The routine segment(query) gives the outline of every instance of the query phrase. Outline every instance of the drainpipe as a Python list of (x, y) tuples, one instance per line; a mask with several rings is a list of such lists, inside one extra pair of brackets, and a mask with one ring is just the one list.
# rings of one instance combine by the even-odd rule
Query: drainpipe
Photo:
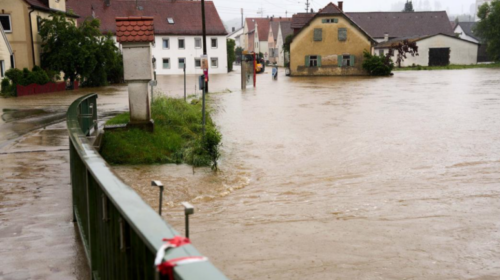
[(35, 55), (34, 44), (33, 31), (32, 20), (31, 13), (35, 11), (33, 8), (29, 13), (29, 17), (30, 31), (32, 47), (32, 51), (33, 67), (36, 66)]

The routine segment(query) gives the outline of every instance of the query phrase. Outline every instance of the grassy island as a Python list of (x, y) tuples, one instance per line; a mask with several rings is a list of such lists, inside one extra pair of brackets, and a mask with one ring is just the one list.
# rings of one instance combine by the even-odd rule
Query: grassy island
[(495, 63), (491, 64), (485, 64), (463, 65), (459, 65), (437, 66), (411, 66), (400, 68), (395, 67), (392, 71), (407, 71), (418, 70), (416, 71), (423, 70), (455, 70), (466, 69), (487, 68), (500, 68), (500, 63)]
[[(219, 150), (221, 143), (221, 136), (208, 113), (206, 117), (206, 133), (203, 137), (202, 128), (202, 109), (201, 102), (194, 100), (188, 104), (184, 100), (165, 97), (157, 97), (152, 103), (151, 109), (152, 117), (155, 123), (154, 133), (147, 132), (139, 129), (121, 130), (111, 130), (105, 132), (102, 144), (101, 154), (106, 161), (111, 164), (143, 164), (186, 163), (197, 167), (202, 166), (209, 166), (213, 169), (217, 169), (217, 161), (220, 155)], [(125, 124), (129, 122), (129, 113), (123, 113), (109, 120), (106, 125)]]

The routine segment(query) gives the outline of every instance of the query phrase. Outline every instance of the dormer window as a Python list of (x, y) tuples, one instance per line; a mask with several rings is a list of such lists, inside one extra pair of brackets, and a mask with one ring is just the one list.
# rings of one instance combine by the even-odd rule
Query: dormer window
[(172, 18), (167, 18), (168, 23), (170, 24), (174, 24), (174, 19)]

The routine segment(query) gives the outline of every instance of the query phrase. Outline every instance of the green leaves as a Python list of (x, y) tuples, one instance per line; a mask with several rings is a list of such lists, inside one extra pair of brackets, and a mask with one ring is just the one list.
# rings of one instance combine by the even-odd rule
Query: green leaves
[(227, 54), (228, 68), (228, 72), (231, 72), (233, 68), (233, 64), (236, 58), (235, 49), (235, 45), (236, 45), (235, 41), (231, 39), (227, 39)]
[(496, 61), (500, 61), (500, 0), (495, 0), (490, 4), (486, 3), (481, 6), (478, 11), (478, 17), (481, 19), (476, 26), (474, 32), (477, 36), (483, 39), (482, 43), (487, 45), (487, 51), (491, 58)]
[(394, 67), (394, 65), (390, 59), (389, 58), (389, 63), (386, 63), (386, 58), (385, 58), (381, 56), (375, 56), (365, 50), (364, 53), (364, 60), (362, 65), (363, 69), (364, 69), (369, 72), (370, 75), (375, 76), (389, 76), (391, 73)]
[(108, 76), (111, 76), (113, 82), (120, 82), (123, 78), (123, 67), (117, 64), (122, 64), (122, 59), (118, 49), (110, 35), (104, 35), (99, 31), (100, 22), (96, 19), (87, 19), (81, 25), (77, 27), (72, 19), (68, 19), (64, 14), (59, 13), (53, 15), (48, 19), (41, 20), (40, 36), (42, 37), (42, 50), (41, 59), (43, 68), (65, 73), (64, 80), (75, 81), (78, 77), (84, 86), (102, 86), (108, 84)]

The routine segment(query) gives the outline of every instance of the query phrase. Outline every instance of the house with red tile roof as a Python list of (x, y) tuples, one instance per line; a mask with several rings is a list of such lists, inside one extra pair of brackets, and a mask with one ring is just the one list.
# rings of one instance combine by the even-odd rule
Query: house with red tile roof
[(242, 45), (245, 51), (260, 53), (264, 55), (265, 60), (270, 60), (269, 35), (272, 21), (273, 22), (291, 21), (291, 18), (278, 18), (272, 17), (270, 18), (246, 18), (244, 25)]
[(289, 61), (289, 54), (284, 52), (284, 43), (285, 43), (288, 36), (293, 34), (293, 29), (291, 29), (291, 21), (282, 21), (284, 22), (280, 22), (276, 42), (278, 50), (277, 53), (278, 57), (278, 61), (277, 62), (278, 66), (284, 67)]
[[(154, 22), (154, 40), (153, 55), (156, 60), (155, 70), (158, 75), (173, 75), (182, 74), (185, 65), (187, 74), (202, 74), (200, 58), (203, 54), (201, 1), (139, 1), (103, 0), (86, 0), (84, 1), (68, 1), (67, 7), (82, 17), (78, 21), (80, 22), (90, 17), (99, 19), (101, 23), (100, 29), (104, 33), (111, 32), (116, 38), (117, 34), (115, 19), (121, 17), (152, 17)], [(207, 50), (210, 67), (209, 74), (218, 74), (227, 73), (227, 50), (226, 37), (227, 33), (213, 1), (206, 1), (205, 6), (207, 41)]]
[[(56, 12), (66, 13), (66, 0), (0, 0), (0, 22), (4, 30), (5, 36), (10, 43), (13, 55), (12, 58), (12, 63), (17, 68), (21, 69), (26, 68), (31, 69), (36, 65), (40, 66), (41, 38), (38, 33), (40, 27), (39, 22), (43, 19), (47, 18), (52, 14)], [(73, 14), (66, 14), (71, 18), (78, 18)]]

